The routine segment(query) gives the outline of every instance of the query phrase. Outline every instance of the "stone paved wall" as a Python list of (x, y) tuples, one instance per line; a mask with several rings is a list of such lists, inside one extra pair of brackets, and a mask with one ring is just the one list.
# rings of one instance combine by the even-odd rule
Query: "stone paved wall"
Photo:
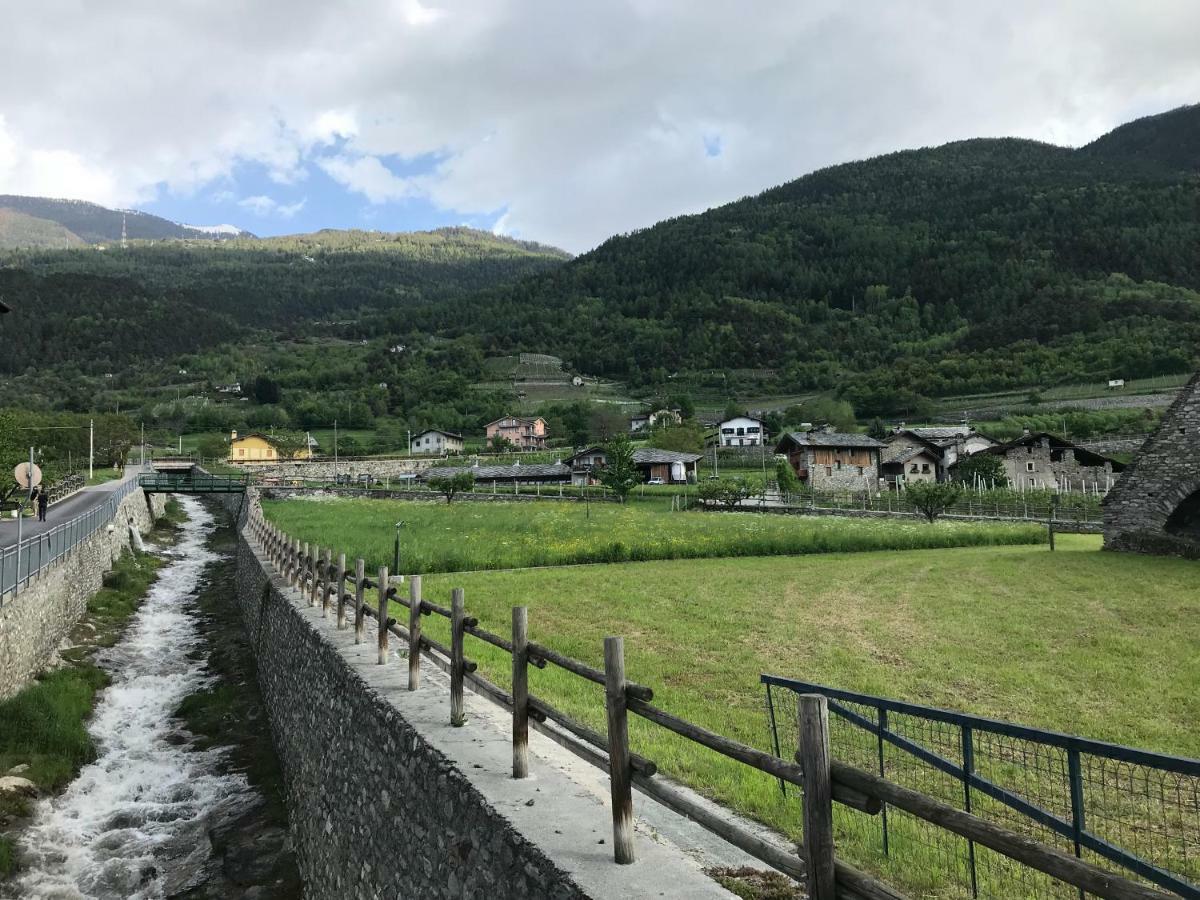
[(18, 593), (6, 596), (0, 609), (0, 700), (14, 694), (44, 667), (57, 647), (83, 615), (89, 599), (102, 585), (102, 577), (131, 542), (130, 526), (145, 534), (164, 510), (166, 497), (160, 494), (146, 496), (141, 490), (135, 490), (123, 499), (111, 524), (113, 529), (102, 527), (36, 576)]
[(393, 478), (403, 474), (419, 473), (427, 468), (445, 464), (445, 458), (413, 459), (363, 459), (341, 460), (335, 465), (333, 460), (304, 461), (281, 464), (251, 464), (241, 465), (230, 463), (233, 467), (245, 472), (269, 478), (294, 478), (318, 480), (333, 479), (337, 475), (350, 475), (356, 478), (361, 474), (368, 474), (378, 478)]
[(1180, 505), (1200, 489), (1200, 372), (1181, 391), (1162, 419), (1158, 429), (1147, 440), (1104, 503), (1105, 549), (1171, 554), (1200, 558), (1200, 543), (1165, 532), (1166, 521)]
[(367, 686), (282, 594), (282, 583), (265, 572), (252, 548), (243, 540), (239, 543), (238, 596), (250, 637), (256, 649), (260, 685), (270, 714), (272, 732), (284, 771), (295, 841), (308, 897), (341, 898), (415, 897), (428, 898), (584, 897), (574, 883), (481, 798), (467, 777), (431, 747), (387, 699)]

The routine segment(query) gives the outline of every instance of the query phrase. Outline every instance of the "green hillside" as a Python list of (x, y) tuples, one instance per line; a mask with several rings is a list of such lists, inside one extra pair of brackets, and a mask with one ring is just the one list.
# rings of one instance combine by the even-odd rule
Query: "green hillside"
[[(120, 241), (123, 227), (127, 238), (133, 240), (194, 239), (211, 240), (225, 239), (227, 235), (210, 233), (149, 214), (132, 210), (115, 210), (85, 201), (11, 195), (0, 195), (0, 211), (7, 210), (56, 223), (79, 238), (81, 242), (95, 244)], [(27, 242), (14, 241), (7, 246), (40, 247), (46, 245), (32, 239)]]
[(10, 209), (0, 207), (0, 249), (7, 249), (25, 247), (39, 249), (62, 249), (82, 245), (85, 241), (58, 223), (45, 219), (41, 219)]

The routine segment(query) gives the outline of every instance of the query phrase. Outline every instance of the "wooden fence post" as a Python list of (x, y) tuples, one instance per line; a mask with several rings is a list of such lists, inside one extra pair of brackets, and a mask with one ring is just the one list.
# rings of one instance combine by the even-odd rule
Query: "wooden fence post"
[(365, 561), (361, 558), (357, 558), (355, 569), (356, 585), (355, 608), (355, 644), (363, 643), (365, 630), (365, 615), (364, 611), (365, 601), (365, 584), (366, 580), (365, 569)]
[(346, 627), (346, 553), (337, 553), (337, 630), (340, 631)]
[(307, 576), (311, 558), (309, 542), (304, 542), (302, 546), (302, 551), (300, 563), (300, 572), (298, 588), (302, 595), (307, 591)]
[(309, 606), (316, 605), (326, 577), (325, 566), (329, 552), (328, 549), (323, 550), (318, 546), (314, 546), (313, 555), (313, 575), (310, 587)]
[(387, 613), (388, 607), (388, 592), (389, 572), (387, 566), (379, 568), (378, 575), (378, 664), (385, 664), (389, 647), (388, 617)]
[(463, 692), (465, 670), (464, 659), (464, 645), (465, 591), (459, 587), (452, 590), (451, 603), (451, 694), (451, 726), (460, 727), (465, 723)]
[(1055, 552), (1055, 532), (1054, 528), (1057, 508), (1056, 498), (1052, 498), (1052, 502), (1049, 510), (1048, 521), (1048, 525), (1049, 547), (1051, 552)]
[(300, 544), (298, 539), (291, 539), (288, 553), (289, 561), (288, 581), (290, 586), (294, 588), (298, 586), (300, 558)]
[(529, 773), (528, 754), (528, 658), (527, 607), (512, 607), (512, 686), (513, 708), (513, 778), (527, 778)]
[[(344, 619), (343, 610), (344, 606), (342, 598), (344, 593), (346, 572), (345, 567), (346, 558), (344, 553), (339, 553), (335, 571), (336, 579), (332, 581), (331, 588), (336, 592), (337, 628), (344, 627)], [(327, 615), (330, 590), (326, 589), (324, 597), (323, 615)]]
[(614, 859), (619, 864), (629, 864), (635, 861), (633, 834), (633, 814), (626, 699), (626, 685), (622, 637), (605, 637), (604, 642), (604, 663), (611, 797), (614, 839)]
[(411, 575), (409, 585), (410, 591), (409, 621), (408, 691), (415, 691), (419, 688), (420, 680), (420, 648), (422, 593), (421, 575)]
[(799, 747), (798, 758), (802, 769), (803, 793), (803, 843), (807, 876), (807, 887), (810, 900), (835, 900), (834, 847), (832, 825), (832, 798), (827, 701), (822, 694), (803, 694), (798, 696)]

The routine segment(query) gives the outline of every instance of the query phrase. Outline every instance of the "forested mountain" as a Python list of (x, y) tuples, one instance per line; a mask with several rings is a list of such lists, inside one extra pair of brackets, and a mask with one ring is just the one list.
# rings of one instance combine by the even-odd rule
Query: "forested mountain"
[[(40, 220), (56, 223), (79, 240), (73, 243), (99, 244), (120, 241), (124, 227), (127, 238), (133, 240), (193, 239), (202, 240), (218, 240), (241, 236), (252, 236), (243, 230), (218, 231), (179, 224), (163, 218), (135, 210), (115, 210), (84, 201), (10, 195), (0, 195), (0, 211), (9, 210)], [(38, 247), (46, 245), (38, 241), (35, 233), (12, 232), (6, 239), (0, 234), (0, 247)]]
[(23, 247), (38, 249), (63, 249), (84, 244), (83, 240), (57, 222), (38, 218), (15, 210), (0, 207), (0, 249)]
[(761, 386), (784, 393), (824, 389), (848, 399), (862, 416), (913, 410), (923, 397), (1184, 372), (1197, 366), (1200, 350), (1200, 105), (1132, 122), (1078, 150), (1018, 139), (969, 140), (832, 167), (724, 206), (617, 237), (573, 261), (559, 251), (464, 228), (412, 234), (332, 231), (263, 240), (165, 241), (122, 248), (13, 251), (0, 255), (0, 295), (17, 310), (0, 321), (0, 338), (23, 352), (0, 355), (0, 374), (24, 372), (36, 359), (94, 373), (214, 347), (219, 342), (329, 339), (407, 344), (438, 363), (389, 376), (409, 384), (442, 384), (459, 360), (454, 391), (461, 391), (482, 357), (524, 351), (554, 353), (579, 371), (616, 377), (649, 391), (708, 370), (754, 370)]
[(458, 333), (472, 331), (483, 308), (493, 316), (487, 346), (556, 352), (588, 371), (656, 384), (679, 370), (767, 366), (786, 389), (827, 388), (842, 391), (863, 411), (903, 408), (905, 394), (932, 395), (1045, 383), (1178, 372), (1196, 366), (1200, 329), (1200, 105), (1130, 123), (1079, 151), (1017, 139), (972, 140), (836, 166), (702, 214), (681, 217), (611, 240), (550, 274), (394, 322)]

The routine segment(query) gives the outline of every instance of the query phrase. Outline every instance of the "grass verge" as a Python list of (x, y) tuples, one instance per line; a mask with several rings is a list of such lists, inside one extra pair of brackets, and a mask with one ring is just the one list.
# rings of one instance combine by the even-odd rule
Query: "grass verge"
[(349, 557), (362, 555), (371, 570), (392, 563), (396, 521), (405, 522), (401, 536), (402, 571), (428, 573), (673, 559), (768, 556), (1011, 544), (1037, 544), (1046, 541), (1045, 530), (1037, 525), (946, 522), (929, 525), (918, 521), (864, 520), (751, 513), (671, 512), (642, 504), (612, 505), (545, 502), (541, 504), (461, 501), (455, 504), (384, 500), (332, 499), (263, 502), (265, 514), (294, 537), (326, 546), (332, 534)]
[[(151, 554), (127, 551), (104, 577), (103, 586), (89, 601), (86, 614), (70, 633), (70, 648), (60, 654), (66, 665), (45, 673), (13, 697), (0, 702), (0, 776), (21, 765), (29, 767), (20, 773), (45, 793), (59, 791), (76, 776), (81, 767), (95, 758), (96, 750), (85, 724), (95, 704), (97, 694), (108, 684), (108, 676), (89, 660), (96, 648), (114, 645), (156, 577), (163, 561)], [(9, 830), (31, 812), (31, 801), (12, 793), (0, 795), (0, 829)], [(14, 873), (17, 863), (13, 835), (0, 833), (0, 881)], [(155, 529), (155, 538), (168, 540), (172, 531), (171, 510)], [(182, 510), (176, 502), (176, 514)]]

